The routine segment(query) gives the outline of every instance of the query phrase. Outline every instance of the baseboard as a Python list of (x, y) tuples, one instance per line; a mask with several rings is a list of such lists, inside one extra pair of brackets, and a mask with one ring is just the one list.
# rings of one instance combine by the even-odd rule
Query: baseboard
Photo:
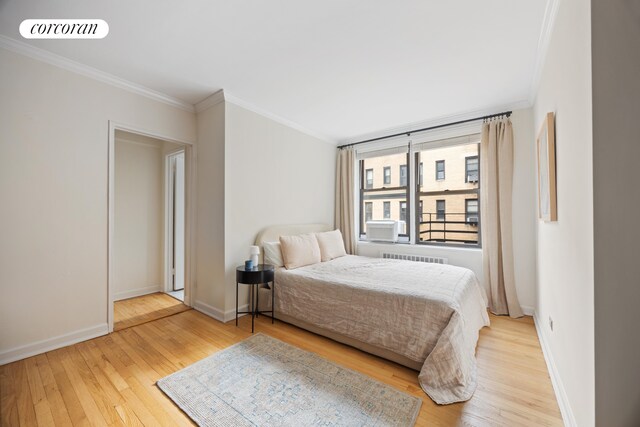
[(558, 372), (546, 337), (546, 333), (543, 328), (544, 323), (540, 321), (537, 312), (534, 315), (534, 322), (540, 343), (550, 376), (551, 380), (565, 426), (572, 427), (577, 426), (569, 401), (560, 376)]
[(104, 335), (108, 334), (108, 324), (104, 323), (95, 326), (79, 330), (65, 334), (10, 349), (0, 352), (0, 365), (2, 365), (46, 352)]
[(521, 309), (525, 315), (530, 316), (534, 316), (535, 314), (535, 310), (533, 307), (527, 306), (522, 306), (521, 304)]
[(153, 286), (149, 286), (142, 288), (126, 291), (119, 292), (114, 295), (114, 301), (117, 301), (136, 297), (158, 292), (162, 292), (163, 289), (161, 285), (155, 285)]
[[(215, 319), (224, 323), (235, 319), (235, 309), (229, 310), (224, 312), (217, 308), (209, 305), (200, 301), (195, 301), (193, 308)], [(243, 304), (245, 305), (239, 306), (239, 311), (248, 311), (248, 304)], [(241, 314), (240, 317), (244, 315), (245, 314)]]

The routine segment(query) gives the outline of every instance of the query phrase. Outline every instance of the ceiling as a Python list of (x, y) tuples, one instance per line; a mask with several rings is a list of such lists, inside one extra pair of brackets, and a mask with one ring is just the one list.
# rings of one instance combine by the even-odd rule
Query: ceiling
[[(98, 1), (76, 0), (0, 0), (0, 34), (7, 36), (193, 104), (221, 89), (247, 104), (334, 141), (344, 141), (385, 129), (433, 119), (526, 104), (530, 97), (540, 54), (540, 42), (545, 20), (546, 0), (400, 0), (396, 1), (362, 0), (191, 0), (184, 2), (169, 0), (120, 0)], [(92, 18), (105, 20), (110, 26), (109, 36), (101, 40), (24, 40), (18, 33), (19, 22), (28, 18)]]

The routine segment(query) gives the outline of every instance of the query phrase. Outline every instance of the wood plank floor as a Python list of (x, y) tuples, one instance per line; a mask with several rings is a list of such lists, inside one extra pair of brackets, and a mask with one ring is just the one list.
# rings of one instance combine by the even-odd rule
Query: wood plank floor
[[(234, 322), (223, 324), (194, 310), (181, 313), (125, 329), (111, 334), (0, 367), (0, 413), (2, 426), (69, 425), (191, 425), (191, 421), (154, 385), (157, 380), (250, 336), (250, 318), (244, 317), (236, 329)], [(562, 426), (561, 417), (531, 317), (517, 320), (491, 316), (492, 326), (482, 330), (477, 352), (478, 364), (478, 387), (472, 399), (464, 403), (442, 406), (435, 405), (421, 390), (417, 381), (417, 372), (281, 322), (271, 325), (269, 319), (261, 317), (257, 321), (256, 330), (312, 352), (419, 397), (423, 400), (417, 426)]]
[(118, 331), (130, 327), (138, 325), (189, 310), (190, 308), (178, 300), (164, 293), (155, 293), (147, 295), (114, 302), (114, 331)]

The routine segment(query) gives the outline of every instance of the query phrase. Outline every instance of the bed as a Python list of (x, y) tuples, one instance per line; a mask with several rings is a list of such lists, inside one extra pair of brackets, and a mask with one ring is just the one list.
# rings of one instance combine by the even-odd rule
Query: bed
[[(480, 328), (490, 325), (486, 309), (486, 297), (473, 272), (463, 267), (349, 255), (290, 270), (278, 266), (276, 273), (275, 314), (278, 319), (419, 371), (419, 382), (424, 391), (438, 404), (446, 404), (469, 400), (476, 388), (476, 369), (475, 350)], [(330, 227), (320, 224), (271, 227), (263, 231), (256, 240), (257, 245), (278, 240), (279, 236), (328, 231)], [(270, 298), (259, 298), (264, 302), (270, 303)]]

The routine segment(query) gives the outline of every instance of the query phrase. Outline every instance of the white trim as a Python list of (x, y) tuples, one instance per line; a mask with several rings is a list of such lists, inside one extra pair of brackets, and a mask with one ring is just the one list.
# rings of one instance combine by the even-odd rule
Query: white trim
[[(196, 300), (193, 306), (194, 309), (215, 319), (224, 323), (228, 322), (235, 319), (235, 308), (231, 310), (224, 312), (217, 308), (200, 301)], [(239, 306), (238, 311), (248, 311), (248, 304), (243, 305)], [(239, 317), (246, 315), (244, 314), (240, 314)]]
[(534, 322), (543, 353), (547, 366), (556, 397), (561, 413), (563, 420), (565, 426), (572, 427), (577, 426), (567, 395), (560, 376), (557, 370), (549, 344), (544, 331), (543, 322), (541, 322), (536, 311), (534, 315)]
[(61, 335), (43, 340), (38, 341), (25, 345), (6, 350), (0, 353), (0, 365), (2, 365), (60, 348), (108, 334), (108, 327), (107, 322), (97, 325)]
[(128, 91), (181, 109), (190, 112), (194, 112), (195, 108), (192, 104), (171, 96), (121, 78), (48, 51), (43, 49), (38, 48), (27, 43), (13, 39), (0, 34), (0, 47), (14, 52), (67, 70)]
[(274, 114), (254, 105), (235, 96), (224, 90), (224, 100), (235, 105), (243, 108), (270, 119), (276, 122), (293, 129), (332, 145), (337, 145), (338, 141), (325, 135), (316, 132), (308, 129), (299, 124)]
[(418, 122), (414, 122), (379, 130), (374, 132), (363, 134), (348, 138), (339, 141), (339, 145), (348, 144), (371, 139), (383, 137), (389, 135), (404, 133), (414, 129), (418, 129), (447, 124), (502, 112), (528, 108), (532, 106), (529, 100), (522, 100), (513, 103), (476, 110), (441, 116), (434, 118)]
[(120, 130), (182, 145), (185, 151), (185, 184), (186, 188), (185, 195), (186, 199), (185, 234), (185, 293), (184, 304), (188, 306), (192, 304), (192, 294), (195, 290), (195, 268), (196, 248), (195, 244), (196, 228), (196, 162), (197, 156), (196, 147), (192, 142), (169, 137), (147, 130), (109, 120), (108, 125), (109, 130), (108, 139), (108, 179), (107, 198), (108, 213), (107, 240), (107, 316), (108, 332), (112, 332), (114, 325), (114, 304), (112, 263), (113, 257), (113, 236), (115, 213), (114, 201), (115, 197), (114, 191), (115, 181), (115, 131)]
[(149, 286), (137, 289), (119, 292), (114, 294), (114, 301), (118, 301), (122, 300), (136, 297), (158, 292), (162, 292), (162, 285), (152, 285), (154, 286)]
[(195, 104), (195, 110), (197, 114), (208, 109), (222, 102), (225, 100), (224, 91), (221, 89), (214, 93), (203, 100)]
[(546, 59), (547, 54), (553, 30), (559, 7), (560, 0), (547, 0), (547, 4), (546, 6), (536, 52), (536, 58), (534, 68), (534, 73), (532, 79), (529, 96), (529, 103), (533, 106), (538, 91), (542, 73)]

